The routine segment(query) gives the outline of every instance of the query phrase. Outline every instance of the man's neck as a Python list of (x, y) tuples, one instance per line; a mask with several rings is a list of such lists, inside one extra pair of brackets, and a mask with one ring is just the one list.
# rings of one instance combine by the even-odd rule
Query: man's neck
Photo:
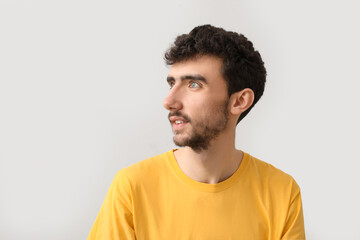
[(182, 171), (188, 176), (194, 180), (205, 183), (214, 184), (221, 182), (225, 180), (234, 174), (239, 167), (243, 156), (243, 153), (235, 148), (235, 140), (231, 141), (226, 141), (220, 138), (213, 142), (209, 148), (200, 152), (196, 152), (189, 147), (185, 147), (178, 150), (174, 152), (175, 157)]

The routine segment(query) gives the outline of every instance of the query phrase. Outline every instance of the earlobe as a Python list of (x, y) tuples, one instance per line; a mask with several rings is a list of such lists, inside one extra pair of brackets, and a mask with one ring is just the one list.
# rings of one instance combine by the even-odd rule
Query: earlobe
[(230, 108), (230, 112), (235, 115), (239, 115), (244, 112), (253, 104), (254, 98), (254, 93), (250, 88), (246, 88), (238, 92), (233, 93), (230, 98), (231, 105)]

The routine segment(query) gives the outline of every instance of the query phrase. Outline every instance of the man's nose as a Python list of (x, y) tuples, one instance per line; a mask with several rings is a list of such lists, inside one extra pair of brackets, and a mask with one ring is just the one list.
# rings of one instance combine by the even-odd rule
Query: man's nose
[(175, 87), (171, 89), (168, 95), (163, 101), (163, 105), (165, 109), (170, 110), (179, 110), (184, 106), (182, 106), (180, 93)]

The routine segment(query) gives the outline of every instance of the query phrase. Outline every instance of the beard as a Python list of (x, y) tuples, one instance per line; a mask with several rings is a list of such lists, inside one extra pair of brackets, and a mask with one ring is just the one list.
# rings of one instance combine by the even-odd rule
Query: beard
[[(172, 116), (176, 116), (183, 117), (192, 127), (192, 129), (183, 129), (174, 131), (175, 136), (174, 136), (173, 140), (176, 145), (180, 147), (188, 146), (189, 147), (196, 152), (200, 152), (208, 149), (212, 140), (216, 139), (219, 135), (226, 127), (229, 119), (227, 110), (228, 100), (219, 105), (211, 107), (206, 115), (197, 120), (191, 120), (188, 115), (183, 114), (178, 111), (177, 112), (169, 113), (169, 117)], [(175, 135), (183, 133), (186, 131), (184, 130), (191, 131), (189, 135), (183, 138), (177, 139)], [(188, 128), (191, 126), (187, 126)]]

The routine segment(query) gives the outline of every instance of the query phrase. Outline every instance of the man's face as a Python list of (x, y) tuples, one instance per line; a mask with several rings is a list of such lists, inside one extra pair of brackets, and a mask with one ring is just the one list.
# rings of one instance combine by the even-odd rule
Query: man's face
[(222, 59), (211, 56), (203, 56), (195, 59), (177, 63), (173, 65), (169, 73), (167, 80), (171, 88), (168, 95), (164, 100), (163, 105), (169, 111), (169, 118), (174, 134), (174, 143), (179, 146), (188, 146), (197, 151), (206, 150), (209, 146), (210, 142), (214, 139), (224, 130), (227, 125), (228, 119), (228, 112), (227, 107), (229, 98), (227, 92), (226, 83), (222, 76), (221, 70), (222, 64)]

